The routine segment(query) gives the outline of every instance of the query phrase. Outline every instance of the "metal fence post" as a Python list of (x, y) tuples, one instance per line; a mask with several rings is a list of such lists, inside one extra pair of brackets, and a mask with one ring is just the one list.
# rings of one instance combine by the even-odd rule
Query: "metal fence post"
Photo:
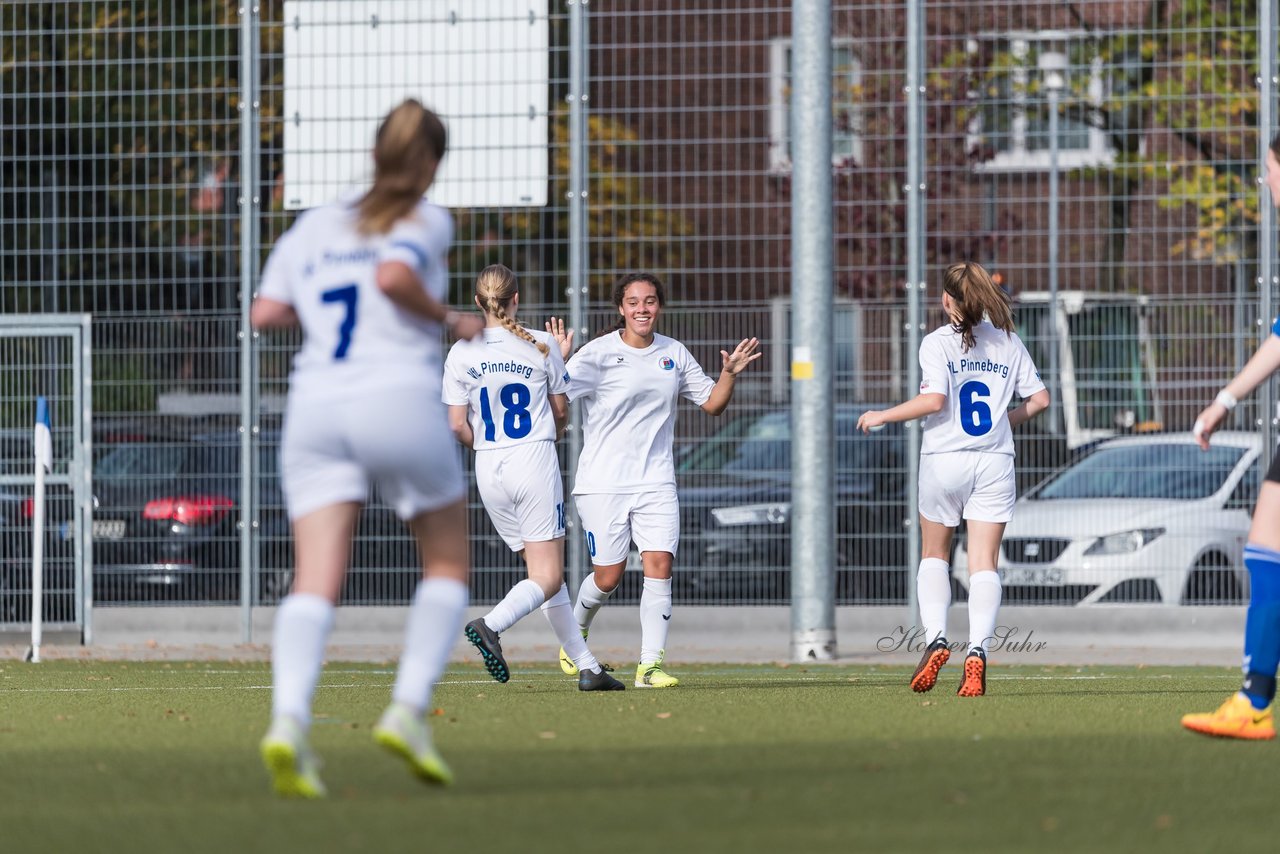
[[(904, 392), (909, 398), (917, 393), (920, 381), (920, 368), (917, 356), (924, 328), (923, 305), (925, 284), (924, 219), (925, 190), (924, 175), (925, 151), (923, 111), (924, 81), (924, 26), (921, 0), (907, 0), (907, 58), (906, 81), (907, 109), (907, 181), (904, 189), (907, 203), (907, 352), (904, 356), (907, 366), (907, 386)], [(920, 560), (920, 546), (917, 521), (919, 453), (921, 442), (919, 421), (906, 424), (907, 446), (907, 582), (908, 596), (906, 621), (908, 626), (915, 620), (917, 611), (916, 569)]]
[[(1258, 121), (1258, 170), (1265, 161), (1271, 139), (1275, 132), (1276, 115), (1275, 106), (1277, 75), (1276, 60), (1276, 0), (1265, 0), (1258, 6), (1258, 74), (1259, 98)], [(1269, 192), (1258, 192), (1260, 234), (1258, 244), (1259, 334), (1264, 339), (1270, 335), (1270, 326), (1275, 315), (1274, 293), (1277, 277), (1275, 272), (1276, 228), (1274, 205)], [(1259, 389), (1259, 418), (1264, 448), (1269, 451), (1275, 447), (1276, 412), (1274, 383), (1269, 378)], [(1266, 185), (1259, 180), (1260, 190)]]
[(260, 189), (258, 178), (260, 101), (258, 84), (259, 26), (259, 6), (246, 4), (240, 8), (239, 99), (240, 123), (240, 178), (239, 193), (240, 233), (239, 245), (240, 255), (240, 396), (240, 516), (239, 527), (241, 635), (244, 643), (252, 642), (252, 612), (254, 583), (257, 578), (257, 532), (259, 515), (255, 451), (258, 431), (257, 406), (256, 334), (251, 328), (249, 317), (258, 265), (258, 238), (260, 223)]
[(791, 655), (795, 661), (833, 659), (836, 654), (834, 599), (834, 517), (832, 307), (833, 270), (831, 9), (828, 0), (797, 0), (792, 11), (792, 92), (790, 121), (792, 165), (791, 226), (792, 318), (791, 322), (792, 436), (791, 574), (792, 578)]
[[(586, 339), (585, 303), (588, 293), (587, 264), (588, 225), (586, 208), (589, 160), (588, 156), (587, 95), (588, 31), (586, 21), (586, 0), (566, 0), (569, 13), (569, 45), (570, 65), (568, 93), (570, 166), (568, 199), (569, 215), (568, 303), (569, 323), (579, 347)], [(573, 514), (565, 514), (568, 532), (568, 558), (570, 586), (576, 594), (587, 569), (584, 541)], [(581, 413), (578, 407), (571, 407), (567, 463), (570, 473), (576, 466), (583, 442)]]

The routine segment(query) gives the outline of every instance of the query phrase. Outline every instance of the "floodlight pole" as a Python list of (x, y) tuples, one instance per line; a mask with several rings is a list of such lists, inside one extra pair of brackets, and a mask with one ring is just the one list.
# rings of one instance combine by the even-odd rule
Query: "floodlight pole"
[(792, 288), (791, 351), (791, 436), (792, 492), (790, 556), (791, 560), (791, 658), (796, 661), (832, 660), (836, 655), (834, 595), (834, 526), (832, 304), (833, 299), (832, 110), (831, 8), (829, 0), (795, 0), (792, 9), (792, 92), (790, 116), (792, 171), (791, 284)]

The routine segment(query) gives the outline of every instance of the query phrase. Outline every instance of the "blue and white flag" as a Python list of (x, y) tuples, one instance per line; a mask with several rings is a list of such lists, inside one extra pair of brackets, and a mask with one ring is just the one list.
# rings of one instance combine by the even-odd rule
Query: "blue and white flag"
[(34, 434), (34, 457), (37, 465), (42, 466), (46, 472), (51, 472), (53, 463), (52, 456), (52, 448), (51, 425), (49, 410), (46, 398), (42, 396), (37, 398), (36, 419)]

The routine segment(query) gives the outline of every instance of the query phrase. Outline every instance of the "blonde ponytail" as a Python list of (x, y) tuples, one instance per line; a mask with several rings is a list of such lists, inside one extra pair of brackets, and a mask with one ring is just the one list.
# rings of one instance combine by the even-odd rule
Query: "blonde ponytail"
[(358, 229), (363, 234), (385, 234), (401, 219), (413, 211), (433, 181), (436, 170), (445, 153), (448, 133), (439, 117), (416, 100), (408, 99), (391, 111), (382, 122), (378, 130), (374, 149), (375, 173), (373, 185), (358, 203)]
[(972, 329), (984, 319), (989, 319), (993, 326), (1009, 334), (1013, 333), (1014, 325), (1008, 296), (998, 287), (984, 268), (975, 262), (961, 262), (950, 265), (944, 275), (944, 291), (954, 300), (960, 319), (951, 327), (962, 336), (963, 351), (967, 352), (976, 344)]
[(507, 314), (507, 307), (518, 291), (518, 284), (515, 274), (504, 265), (496, 264), (487, 267), (480, 273), (476, 281), (475, 290), (477, 300), (484, 311), (498, 320), (509, 332), (536, 347), (544, 358), (549, 355), (550, 350), (546, 344), (535, 339), (531, 333)]

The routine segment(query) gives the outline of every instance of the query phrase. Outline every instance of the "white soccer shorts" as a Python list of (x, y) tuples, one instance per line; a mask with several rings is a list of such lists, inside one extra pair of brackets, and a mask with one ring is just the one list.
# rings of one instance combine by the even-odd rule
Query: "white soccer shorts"
[(281, 443), (281, 482), (289, 518), (295, 520), (332, 504), (368, 501), (371, 484), (377, 488), (380, 498), (404, 520), (448, 505), (465, 497), (466, 489), (457, 442), (448, 425), (446, 410), (438, 398), (415, 389), (411, 391), (389, 390), (325, 400), (297, 399), (290, 395)]
[(596, 493), (574, 495), (574, 502), (583, 527), (592, 564), (598, 566), (615, 565), (626, 561), (633, 541), (639, 551), (677, 552), (680, 525), (678, 500), (674, 487), (668, 486), (656, 490), (638, 493)]
[(972, 451), (923, 454), (920, 459), (918, 508), (921, 515), (930, 520), (949, 527), (957, 527), (961, 519), (998, 523), (1011, 521), (1016, 494), (1014, 459), (1011, 455)]
[(554, 443), (550, 441), (535, 441), (507, 447), (478, 451), (475, 457), (475, 474), (480, 495), (493, 525), (506, 544), (515, 552), (523, 551), (525, 543), (550, 541), (565, 536), (565, 527), (562, 476)]

